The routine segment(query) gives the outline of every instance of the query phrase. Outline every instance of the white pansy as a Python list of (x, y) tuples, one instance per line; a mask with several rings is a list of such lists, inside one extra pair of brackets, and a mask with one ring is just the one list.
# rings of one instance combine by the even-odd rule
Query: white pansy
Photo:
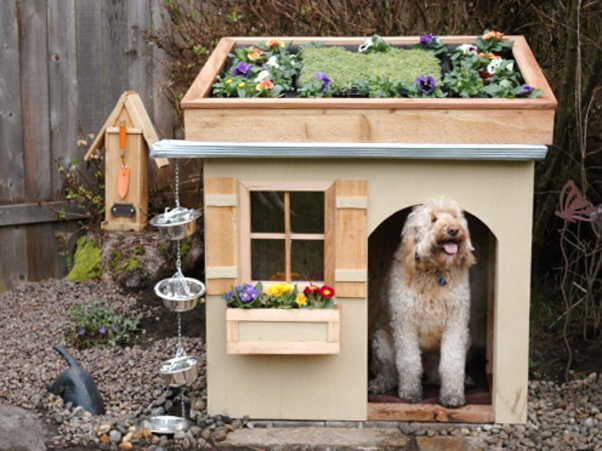
[(280, 67), (277, 61), (277, 57), (274, 55), (275, 56), (271, 56), (267, 61), (267, 66), (270, 67), (278, 68)]
[(360, 53), (364, 52), (370, 47), (374, 45), (372, 38), (365, 38), (362, 45), (359, 46), (358, 50)]
[(487, 68), (487, 72), (492, 75), (494, 75), (501, 65), (502, 61), (502, 59), (501, 58), (497, 58), (492, 60), (489, 64)]
[(514, 62), (511, 62), (507, 64), (506, 69), (511, 72), (514, 71)]
[(262, 70), (257, 76), (254, 81), (257, 83), (258, 83), (270, 76), (270, 72), (266, 70)]
[(464, 55), (468, 55), (472, 56), (477, 54), (477, 47), (473, 45), (469, 44), (463, 44), (459, 46), (458, 45), (457, 50), (462, 52)]

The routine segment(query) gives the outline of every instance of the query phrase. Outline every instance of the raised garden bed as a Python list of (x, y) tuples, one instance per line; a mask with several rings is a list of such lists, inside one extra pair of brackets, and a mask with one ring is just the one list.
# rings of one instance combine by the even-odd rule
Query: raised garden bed
[[(543, 95), (537, 98), (490, 98), (424, 97), (372, 98), (350, 97), (319, 98), (281, 97), (216, 97), (211, 94), (216, 78), (230, 67), (229, 55), (237, 48), (248, 47), (258, 42), (267, 42), (269, 38), (223, 38), (182, 101), (187, 136), (187, 140), (249, 142), (381, 142), (414, 143), (547, 144), (552, 142), (554, 114), (557, 102), (524, 37), (520, 36), (508, 36), (503, 39), (513, 41), (511, 56), (525, 83), (541, 90)], [(363, 43), (364, 38), (282, 38), (284, 42), (292, 41), (292, 46), (299, 46), (322, 40), (326, 46), (346, 46), (356, 48)], [(453, 46), (476, 42), (478, 36), (451, 36), (440, 38), (442, 45)], [(393, 37), (384, 39), (390, 45), (411, 48), (420, 42), (420, 37)]]

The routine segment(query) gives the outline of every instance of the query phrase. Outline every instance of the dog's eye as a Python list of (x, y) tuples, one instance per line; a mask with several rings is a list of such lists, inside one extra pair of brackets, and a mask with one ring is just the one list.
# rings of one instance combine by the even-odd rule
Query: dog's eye
[(437, 220), (437, 216), (432, 216), (432, 223), (435, 223)]

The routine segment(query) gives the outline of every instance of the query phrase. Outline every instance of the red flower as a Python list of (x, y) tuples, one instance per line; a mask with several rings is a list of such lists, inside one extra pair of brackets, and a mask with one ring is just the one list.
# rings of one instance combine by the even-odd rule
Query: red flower
[(303, 292), (305, 296), (309, 296), (312, 294), (320, 291), (320, 288), (315, 285), (311, 284), (306, 287), (305, 288)]
[(335, 292), (333, 288), (326, 286), (324, 286), (320, 288), (319, 291), (320, 294), (323, 298), (328, 299), (332, 298), (335, 294)]

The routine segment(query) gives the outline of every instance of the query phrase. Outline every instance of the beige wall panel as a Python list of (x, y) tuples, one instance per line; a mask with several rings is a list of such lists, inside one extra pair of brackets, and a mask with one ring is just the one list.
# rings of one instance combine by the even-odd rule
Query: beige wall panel
[(341, 307), (341, 352), (337, 355), (314, 356), (274, 355), (227, 355), (226, 350), (226, 307), (223, 299), (210, 295), (207, 302), (207, 353), (208, 375), (208, 406), (210, 414), (227, 414), (234, 417), (240, 417), (247, 414), (256, 419), (314, 419), (359, 421), (367, 418), (367, 346), (366, 301), (339, 299)]
[[(185, 109), (184, 115), (187, 140), (250, 142), (386, 142), (407, 143), (544, 144), (551, 144), (554, 116), (554, 110), (490, 110), (367, 109), (250, 109), (233, 107), (226, 109)], [(249, 123), (250, 116), (256, 119)]]
[[(330, 182), (340, 179), (359, 179), (368, 181), (368, 233), (397, 211), (433, 198), (445, 197), (456, 200), (461, 206), (486, 224), (498, 240), (498, 255), (495, 297), (495, 325), (493, 398), (496, 422), (507, 423), (525, 421), (527, 396), (531, 237), (533, 173), (534, 164), (530, 162), (480, 162), (397, 160), (205, 160), (205, 174), (209, 177), (232, 176), (244, 181), (310, 181)], [(227, 356), (225, 349), (225, 322), (223, 301), (216, 298), (209, 301), (208, 312), (209, 405), (211, 412), (279, 418), (336, 419), (365, 419), (367, 358), (367, 316), (366, 301), (362, 299), (343, 301), (341, 355), (324, 357), (287, 357)]]

